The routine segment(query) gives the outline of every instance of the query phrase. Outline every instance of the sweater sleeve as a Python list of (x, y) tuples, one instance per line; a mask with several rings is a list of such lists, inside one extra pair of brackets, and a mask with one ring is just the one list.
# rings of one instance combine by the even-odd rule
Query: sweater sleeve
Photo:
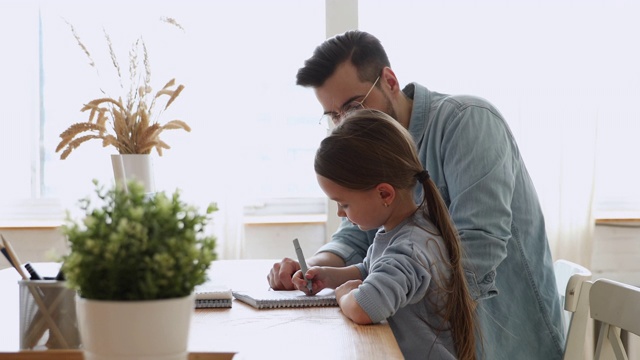
[(399, 309), (409, 304), (415, 303), (423, 299), (426, 294), (432, 277), (428, 268), (428, 260), (419, 252), (415, 251), (413, 244), (408, 241), (401, 244), (389, 246), (381, 257), (372, 262), (368, 275), (358, 289), (354, 290), (354, 296), (357, 302), (369, 316), (374, 323), (382, 321), (393, 315)]

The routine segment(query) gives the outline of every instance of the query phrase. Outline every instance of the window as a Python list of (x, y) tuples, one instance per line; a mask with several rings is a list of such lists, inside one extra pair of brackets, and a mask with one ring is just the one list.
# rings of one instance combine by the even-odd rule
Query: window
[[(167, 131), (161, 138), (171, 146), (160, 158), (154, 152), (155, 178), (157, 190), (181, 189), (184, 199), (202, 206), (226, 198), (257, 208), (273, 199), (286, 198), (302, 199), (294, 206), (315, 211), (324, 198), (316, 183), (312, 168), (315, 149), (327, 130), (317, 121), (322, 112), (311, 91), (295, 85), (295, 72), (324, 38), (324, 1), (280, 1), (202, 2), (193, 0), (180, 2), (116, 1), (97, 10), (95, 2), (83, 3), (68, 1), (33, 3), (19, 10), (4, 11), (6, 34), (23, 32), (30, 36), (17, 36), (7, 48), (21, 49), (29, 45), (29, 53), (12, 61), (21, 71), (11, 78), (21, 89), (9, 99), (21, 101), (17, 107), (3, 107), (4, 114), (22, 127), (4, 133), (2, 143), (12, 156), (3, 157), (3, 167), (12, 169), (12, 180), (21, 186), (3, 191), (17, 199), (43, 198), (62, 199), (57, 211), (77, 207), (75, 202), (93, 191), (92, 178), (108, 185), (113, 179), (109, 155), (116, 151), (111, 147), (103, 148), (98, 141), (84, 143), (63, 160), (54, 151), (59, 141), (58, 135), (74, 122), (87, 120), (87, 114), (79, 111), (84, 102), (104, 96), (102, 89), (111, 97), (125, 96), (126, 90), (120, 90), (103, 31), (109, 35), (124, 79), (128, 76), (128, 52), (135, 40), (142, 35), (148, 49), (152, 86), (159, 88), (173, 77), (186, 88), (162, 117), (161, 123), (179, 117), (191, 126), (193, 132)], [(73, 26), (96, 64), (93, 68), (72, 34), (69, 24)], [(161, 21), (162, 16), (174, 18), (185, 31)], [(34, 136), (42, 125), (42, 138), (39, 142)], [(38, 66), (42, 69), (42, 83), (38, 81)], [(38, 11), (41, 17), (41, 31), (38, 35)], [(24, 121), (21, 112), (28, 112), (29, 122)], [(38, 111), (42, 94), (42, 114)]]
[(0, 45), (4, 53), (0, 75), (4, 84), (0, 89), (0, 169), (2, 180), (0, 191), (0, 226), (5, 227), (29, 226), (35, 224), (42, 226), (49, 226), (59, 224), (61, 207), (59, 200), (44, 197), (42, 186), (42, 155), (39, 136), (42, 123), (40, 116), (40, 94), (39, 41), (38, 12), (35, 2), (9, 1), (0, 5), (0, 31), (3, 35), (0, 39)]
[[(0, 163), (4, 186), (0, 188), (0, 226), (47, 226), (59, 223), (63, 209), (74, 208), (78, 199), (91, 193), (93, 177), (106, 184), (112, 181), (110, 158), (113, 148), (102, 148), (99, 143), (85, 143), (62, 162), (54, 151), (61, 132), (73, 122), (87, 119), (79, 110), (84, 102), (100, 96), (99, 87), (114, 89), (114, 75), (102, 29), (109, 34), (125, 71), (129, 48), (137, 36), (143, 36), (148, 47), (154, 87), (174, 77), (187, 87), (163, 118), (178, 117), (192, 126), (193, 132), (169, 131), (162, 137), (172, 148), (155, 159), (157, 188), (163, 190), (182, 189), (185, 200), (201, 205), (223, 199), (245, 206), (249, 215), (299, 211), (317, 212), (325, 204), (312, 170), (313, 152), (326, 131), (317, 123), (321, 110), (311, 90), (295, 86), (295, 72), (325, 36), (325, 0), (223, 1), (111, 1), (106, 5), (69, 1), (46, 2), (9, 0), (0, 5), (0, 30), (5, 34), (0, 41), (6, 54), (1, 72), (5, 85), (0, 89), (2, 130), (0, 134)], [(636, 216), (640, 213), (640, 173), (635, 168), (635, 158), (640, 152), (638, 110), (634, 105), (640, 96), (640, 55), (633, 46), (639, 26), (629, 7), (639, 5), (623, 1), (576, 4), (552, 3), (510, 4), (498, 1), (480, 4), (471, 1), (426, 3), (404, 0), (389, 2), (375, 0), (358, 2), (359, 27), (378, 36), (388, 50), (394, 70), (402, 83), (416, 80), (439, 92), (477, 94), (490, 100), (503, 112), (516, 136), (536, 186), (553, 187), (555, 182), (546, 178), (545, 169), (557, 154), (543, 144), (560, 137), (554, 116), (571, 119), (561, 133), (573, 134), (573, 140), (592, 136), (584, 124), (594, 127), (596, 135), (595, 207), (599, 216)], [(92, 68), (73, 37), (65, 20), (72, 24), (96, 62), (100, 75)], [(184, 32), (158, 20), (166, 16), (175, 18), (184, 28)]]

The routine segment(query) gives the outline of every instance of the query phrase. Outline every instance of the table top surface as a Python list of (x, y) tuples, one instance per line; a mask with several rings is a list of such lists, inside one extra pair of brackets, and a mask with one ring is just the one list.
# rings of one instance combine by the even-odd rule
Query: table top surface
[[(231, 308), (196, 309), (191, 324), (188, 348), (190, 352), (206, 352), (237, 353), (239, 359), (300, 359), (401, 359), (402, 355), (388, 323), (369, 325), (357, 325), (343, 315), (338, 307), (322, 307), (279, 309), (256, 309), (234, 299)], [(218, 260), (213, 262), (209, 271), (210, 282), (234, 289), (268, 289), (266, 277), (270, 268), (278, 260)], [(19, 316), (18, 275), (14, 268), (0, 270), (0, 285), (3, 289), (0, 298), (0, 313), (3, 319), (0, 323), (0, 351), (17, 351), (19, 347)], [(38, 263), (33, 265), (43, 277), (56, 273), (59, 265), (54, 263)]]

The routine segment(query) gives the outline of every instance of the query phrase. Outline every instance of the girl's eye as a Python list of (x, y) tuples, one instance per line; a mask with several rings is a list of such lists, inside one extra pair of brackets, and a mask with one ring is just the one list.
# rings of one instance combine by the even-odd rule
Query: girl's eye
[(349, 206), (348, 205), (337, 203), (337, 206), (340, 208), (345, 209)]

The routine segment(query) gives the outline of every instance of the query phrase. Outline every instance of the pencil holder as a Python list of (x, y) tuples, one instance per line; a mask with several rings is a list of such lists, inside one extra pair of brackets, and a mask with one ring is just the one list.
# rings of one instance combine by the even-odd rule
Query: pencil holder
[(19, 284), (20, 308), (20, 348), (24, 350), (75, 349), (80, 348), (80, 340), (75, 309), (75, 298), (76, 292), (66, 287), (66, 282), (62, 281), (42, 280), (20, 280)]

